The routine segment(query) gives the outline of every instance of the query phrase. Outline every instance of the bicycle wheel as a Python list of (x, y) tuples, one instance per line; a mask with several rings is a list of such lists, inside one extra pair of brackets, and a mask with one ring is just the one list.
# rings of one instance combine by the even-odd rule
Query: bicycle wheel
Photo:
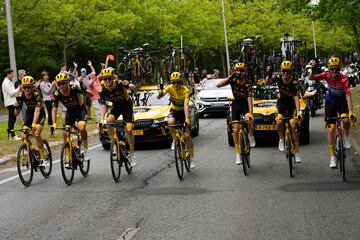
[(127, 149), (126, 145), (121, 144), (120, 147), (121, 156), (122, 156), (121, 160), (124, 165), (126, 170), (128, 174), (131, 174), (132, 170), (132, 168), (130, 162), (130, 154)]
[(247, 156), (245, 150), (245, 137), (243, 131), (241, 131), (239, 132), (240, 148), (240, 152), (242, 160), (243, 171), (245, 176), (247, 176), (248, 172), (248, 168), (247, 159), (246, 160)]
[(86, 161), (84, 159), (83, 150), (84, 152), (84, 147), (82, 141), (79, 140), (78, 143), (80, 155), (77, 159), (78, 161), (81, 174), (85, 177), (88, 175), (90, 166), (90, 159)]
[(289, 166), (290, 177), (293, 177), (293, 158), (294, 158), (291, 147), (291, 136), (289, 132), (288, 131), (285, 135), (285, 147), (286, 155)]
[(146, 65), (145, 63), (146, 69), (146, 73), (148, 80), (152, 81), (150, 82), (154, 81), (155, 75), (155, 70), (154, 63), (152, 59), (148, 59), (147, 61), (146, 59)]
[(46, 167), (41, 167), (40, 170), (42, 174), (45, 178), (48, 178), (50, 176), (52, 169), (52, 155), (50, 147), (48, 142), (46, 141), (48, 140), (43, 140), (45, 152), (45, 157)]
[(167, 78), (169, 77), (168, 73), (166, 60), (162, 60), (161, 62), (160, 69), (160, 77), (162, 78), (163, 82), (166, 82), (167, 83), (169, 79)]
[(189, 153), (187, 146), (184, 140), (182, 143), (182, 146), (185, 158), (184, 157), (184, 162), (185, 168), (187, 172), (190, 172), (191, 159)]
[(127, 70), (126, 65), (124, 62), (120, 62), (118, 65), (117, 70), (117, 72), (119, 79), (123, 80), (126, 79)]
[(121, 153), (120, 155), (117, 153), (120, 153), (120, 149), (118, 149), (118, 146), (115, 140), (112, 140), (110, 147), (110, 162), (112, 175), (115, 181), (115, 182), (119, 182), (120, 177), (121, 173)]
[(18, 149), (17, 158), (17, 168), (19, 176), (20, 179), (23, 185), (27, 187), (31, 184), (33, 176), (33, 160), (31, 154), (32, 153), (28, 151), (27, 146), (24, 142)]
[(71, 185), (73, 181), (75, 168), (75, 157), (71, 150), (70, 151), (70, 146), (68, 142), (62, 145), (60, 161), (62, 175), (64, 180), (67, 185)]
[(181, 181), (183, 179), (184, 169), (182, 155), (181, 142), (179, 137), (176, 137), (175, 142), (175, 151), (174, 149), (175, 157), (175, 162), (177, 173), (178, 176)]
[(345, 168), (345, 150), (343, 144), (343, 140), (340, 138), (336, 138), (337, 140), (337, 146), (338, 150), (337, 159), (340, 163), (340, 171), (342, 176), (342, 180), (345, 181), (346, 181)]

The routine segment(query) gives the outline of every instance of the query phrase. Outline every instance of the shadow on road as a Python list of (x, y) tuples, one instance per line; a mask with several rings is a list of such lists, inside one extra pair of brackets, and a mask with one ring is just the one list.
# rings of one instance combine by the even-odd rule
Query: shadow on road
[(357, 182), (321, 182), (301, 183), (287, 184), (279, 188), (283, 191), (288, 192), (331, 192), (346, 191), (350, 191), (359, 190), (360, 188), (360, 181), (355, 181)]

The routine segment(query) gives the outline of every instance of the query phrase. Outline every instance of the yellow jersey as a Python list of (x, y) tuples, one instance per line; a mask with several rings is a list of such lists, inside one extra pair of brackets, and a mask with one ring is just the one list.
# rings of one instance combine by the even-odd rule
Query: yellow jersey
[(190, 100), (190, 91), (186, 86), (182, 85), (181, 84), (180, 88), (177, 90), (176, 91), (172, 84), (169, 84), (163, 91), (163, 95), (164, 95), (168, 93), (170, 94), (171, 108), (177, 111), (180, 111), (184, 109), (184, 104), (188, 104)]

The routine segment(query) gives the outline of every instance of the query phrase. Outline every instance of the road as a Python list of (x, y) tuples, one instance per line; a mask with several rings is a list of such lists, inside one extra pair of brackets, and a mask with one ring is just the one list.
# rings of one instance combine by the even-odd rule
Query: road
[(198, 166), (181, 181), (177, 178), (173, 160), (173, 154), (168, 148), (136, 150), (138, 164), (131, 175), (123, 174), (119, 183), (115, 183), (111, 176), (107, 151), (95, 146), (91, 153), (92, 158), (90, 175), (84, 179), (77, 170), (74, 185), (66, 186), (61, 177), (59, 164), (55, 164), (51, 178), (44, 180), (40, 174), (35, 174), (32, 186), (25, 189), (17, 178), (7, 182), (3, 181), (17, 174), (15, 169), (1, 170), (0, 175), (0, 239), (165, 239), (277, 239), (359, 239), (360, 231), (358, 225), (360, 221), (360, 176), (350, 161), (359, 161), (356, 155), (350, 153), (352, 159), (348, 162), (347, 169), (349, 182), (343, 184), (338, 170), (331, 170), (328, 166), (328, 153), (323, 125), (323, 112), (319, 116), (311, 119), (311, 144), (300, 148), (303, 163), (295, 165), (295, 177), (291, 179), (288, 172), (288, 166), (284, 155), (278, 151), (275, 144), (268, 145), (264, 142), (252, 150), (251, 157), (252, 167), (247, 178), (243, 175), (241, 167), (235, 165), (234, 149), (227, 145), (225, 125), (225, 118), (211, 118), (201, 119), (200, 136), (194, 139)]

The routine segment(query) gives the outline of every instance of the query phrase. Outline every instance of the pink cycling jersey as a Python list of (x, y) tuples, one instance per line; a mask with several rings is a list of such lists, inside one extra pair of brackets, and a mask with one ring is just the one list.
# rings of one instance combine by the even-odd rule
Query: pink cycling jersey
[(350, 96), (350, 89), (348, 77), (346, 75), (340, 74), (340, 76), (338, 80), (334, 80), (330, 72), (323, 72), (325, 73), (318, 74), (314, 76), (315, 81), (316, 80), (320, 80), (323, 79), (329, 84), (329, 88), (328, 90), (334, 94), (337, 95), (341, 94), (342, 96), (345, 92), (345, 96)]

